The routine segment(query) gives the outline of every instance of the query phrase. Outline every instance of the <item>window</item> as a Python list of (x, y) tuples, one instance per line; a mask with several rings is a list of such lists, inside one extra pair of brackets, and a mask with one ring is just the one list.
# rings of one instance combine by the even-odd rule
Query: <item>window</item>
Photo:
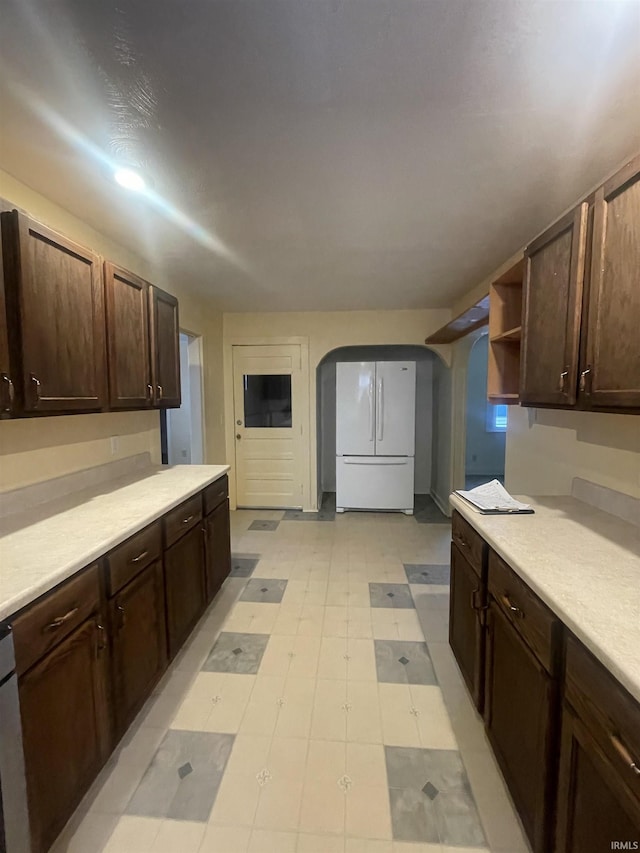
[(291, 393), (291, 376), (286, 374), (266, 375), (244, 375), (244, 415), (246, 428), (290, 428), (292, 424)]
[(486, 431), (491, 432), (505, 432), (507, 427), (508, 418), (506, 405), (495, 405), (488, 403), (486, 413)]

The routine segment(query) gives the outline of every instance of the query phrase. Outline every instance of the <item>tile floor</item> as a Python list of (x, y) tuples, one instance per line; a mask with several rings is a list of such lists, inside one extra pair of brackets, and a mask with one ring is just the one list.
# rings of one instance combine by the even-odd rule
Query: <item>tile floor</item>
[(527, 853), (528, 847), (447, 643), (449, 524), (425, 502), (419, 518), (393, 514), (333, 513), (330, 505), (311, 518), (298, 512), (240, 511), (232, 514), (233, 572), (55, 845), (55, 853), (452, 853)]

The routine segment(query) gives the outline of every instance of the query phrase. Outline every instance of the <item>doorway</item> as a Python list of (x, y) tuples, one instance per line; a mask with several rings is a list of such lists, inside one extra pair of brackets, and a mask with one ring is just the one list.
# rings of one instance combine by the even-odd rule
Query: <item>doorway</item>
[(450, 370), (432, 350), (416, 345), (368, 345), (344, 347), (328, 352), (317, 367), (317, 465), (318, 505), (321, 511), (331, 511), (335, 506), (336, 474), (336, 363), (343, 362), (416, 361), (416, 380), (414, 516), (418, 522), (446, 521), (445, 514), (451, 485), (450, 479), (451, 428)]
[(306, 381), (303, 376), (303, 353), (301, 344), (270, 344), (266, 345), (236, 345), (232, 346), (234, 432), (236, 501), (238, 507), (264, 508), (302, 508), (305, 484), (308, 478), (303, 443), (308, 415)]
[(504, 484), (505, 460), (505, 446), (508, 415), (508, 407), (504, 405), (493, 405), (487, 401), (488, 335), (484, 334), (474, 343), (469, 354), (467, 378), (466, 403), (465, 478), (465, 488), (469, 489), (493, 479), (497, 479)]
[(163, 461), (171, 465), (182, 464), (204, 464), (203, 391), (202, 352), (202, 338), (180, 331), (179, 341), (180, 350), (181, 406), (177, 408), (161, 410), (161, 424), (164, 424), (163, 437)]

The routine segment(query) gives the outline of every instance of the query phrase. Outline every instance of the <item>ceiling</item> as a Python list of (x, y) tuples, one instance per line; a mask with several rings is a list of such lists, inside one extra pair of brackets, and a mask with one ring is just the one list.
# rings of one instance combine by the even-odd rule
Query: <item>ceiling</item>
[[(0, 33), (0, 167), (109, 236), (152, 261), (167, 275), (210, 295), (224, 310), (247, 311), (446, 307), (476, 284), (628, 156), (640, 150), (640, 2), (607, 0), (212, 0), (3, 0)], [(132, 164), (146, 175), (152, 190), (136, 197), (112, 182), (115, 163)]]

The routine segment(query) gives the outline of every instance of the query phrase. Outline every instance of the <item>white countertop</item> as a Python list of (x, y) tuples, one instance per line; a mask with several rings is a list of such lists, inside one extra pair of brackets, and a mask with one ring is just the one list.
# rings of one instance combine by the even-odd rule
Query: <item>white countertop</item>
[(42, 505), (4, 520), (0, 524), (0, 620), (7, 617), (89, 564), (185, 500), (225, 474), (230, 468), (225, 465), (185, 465), (167, 467), (153, 466), (128, 478), (115, 480)]
[(460, 498), (452, 494), (449, 501), (493, 548), (625, 687), (640, 702), (640, 529), (572, 497), (516, 497), (531, 504), (535, 511), (533, 515), (481, 515)]

